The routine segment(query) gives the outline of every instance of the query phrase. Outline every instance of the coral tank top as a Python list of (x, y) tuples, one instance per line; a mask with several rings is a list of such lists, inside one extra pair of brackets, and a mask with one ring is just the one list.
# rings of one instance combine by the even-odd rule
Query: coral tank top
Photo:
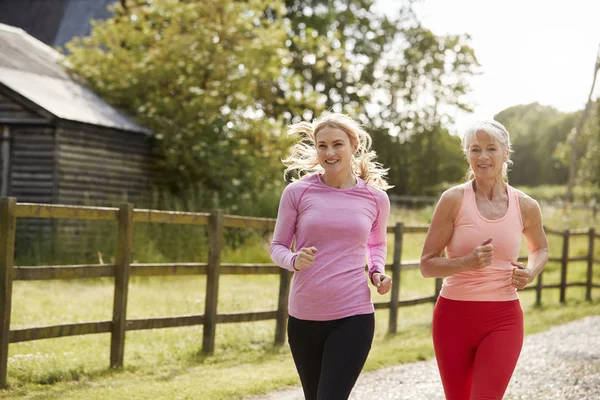
[(472, 180), (464, 184), (464, 193), (459, 211), (454, 221), (454, 228), (453, 235), (446, 248), (447, 258), (456, 258), (468, 255), (471, 251), (485, 240), (491, 237), (494, 253), (491, 265), (485, 267), (478, 270), (463, 272), (445, 278), (440, 295), (448, 299), (468, 301), (509, 301), (518, 299), (517, 291), (512, 285), (512, 272), (515, 267), (511, 265), (511, 261), (517, 261), (521, 245), (523, 226), (518, 195), (515, 189), (508, 185), (508, 210), (502, 218), (495, 220), (486, 219), (478, 212)]

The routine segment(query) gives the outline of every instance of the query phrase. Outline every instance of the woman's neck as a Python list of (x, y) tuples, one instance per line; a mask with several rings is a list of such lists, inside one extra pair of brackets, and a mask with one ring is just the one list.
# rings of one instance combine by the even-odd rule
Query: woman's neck
[(335, 188), (339, 189), (343, 189), (350, 188), (356, 185), (357, 180), (355, 175), (352, 173), (347, 174), (330, 176), (325, 173), (321, 177), (321, 181), (326, 185)]
[(498, 198), (504, 198), (507, 193), (507, 184), (501, 179), (480, 179), (474, 178), (474, 189), (476, 193), (480, 196), (492, 201)]

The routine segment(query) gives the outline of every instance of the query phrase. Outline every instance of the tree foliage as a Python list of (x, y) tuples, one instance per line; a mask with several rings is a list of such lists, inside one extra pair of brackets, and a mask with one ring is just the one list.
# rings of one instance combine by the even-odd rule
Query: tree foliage
[[(576, 124), (580, 117), (581, 111), (570, 113), (561, 112), (551, 107), (541, 105), (537, 102), (526, 105), (521, 105), (508, 108), (499, 113), (494, 117), (505, 126), (511, 135), (514, 152), (511, 157), (514, 163), (513, 169), (509, 173), (509, 177), (512, 184), (529, 186), (546, 185), (563, 185), (567, 183), (568, 177), (568, 168), (571, 148), (570, 137)], [(578, 161), (578, 184), (600, 184), (600, 166), (598, 162), (600, 158), (600, 121), (598, 117), (599, 101), (595, 106), (589, 119), (584, 126), (577, 147), (577, 151), (581, 156)]]
[(579, 177), (583, 183), (593, 185), (597, 187), (600, 186), (600, 100), (596, 100), (593, 109), (589, 122), (586, 126), (583, 134), (585, 145), (585, 152), (580, 167)]
[(514, 153), (510, 156), (514, 164), (508, 176), (512, 184), (519, 185), (535, 186), (542, 184), (565, 184), (568, 176), (568, 170), (555, 152), (558, 143), (565, 140), (574, 122), (573, 118), (568, 118), (562, 113), (552, 107), (540, 105), (538, 102), (529, 104), (511, 107), (497, 114), (494, 118), (505, 126), (511, 135), (512, 147)]
[[(592, 185), (597, 187), (600, 183), (600, 101), (596, 100), (590, 109), (589, 117), (582, 127), (579, 137), (575, 144), (577, 153), (576, 178), (576, 184), (584, 186)], [(557, 145), (557, 149), (556, 153), (565, 166), (568, 166), (572, 147), (569, 137)], [(583, 110), (569, 115), (569, 135), (574, 134), (574, 126), (580, 118)]]
[(74, 70), (88, 81), (95, 90), (111, 103), (137, 117), (139, 122), (154, 131), (157, 142), (162, 184), (176, 191), (198, 186), (221, 197), (221, 203), (248, 200), (256, 187), (263, 187), (278, 179), (280, 161), (287, 144), (281, 137), (281, 118), (272, 111), (273, 104), (284, 103), (293, 104), (294, 100), (279, 96), (275, 88), (276, 80), (283, 80), (281, 69), (289, 58), (287, 50), (283, 45), (286, 35), (284, 20), (263, 18), (265, 14), (284, 10), (277, 1), (253, 0), (242, 2), (231, 0), (210, 0), (199, 2), (154, 0), (150, 1), (125, 1), (116, 7), (114, 19), (95, 23), (91, 37), (78, 39), (67, 46), (71, 53), (68, 59)]
[(95, 23), (91, 36), (75, 40), (67, 46), (71, 54), (67, 58), (74, 71), (87, 80), (93, 89), (112, 104), (135, 116), (137, 121), (155, 132), (161, 184), (176, 192), (193, 189), (218, 198), (221, 207), (259, 198), (281, 179), (281, 159), (290, 142), (282, 134), (287, 124), (317, 116), (324, 110), (345, 112), (361, 121), (372, 134), (379, 159), (390, 171), (390, 181), (397, 193), (421, 193), (441, 180), (459, 180), (464, 171), (460, 148), (444, 127), (450, 122), (453, 110), (469, 108), (462, 99), (469, 90), (467, 81), (475, 72), (477, 61), (466, 36), (439, 36), (422, 26), (412, 9), (412, 1), (403, 1), (396, 19), (375, 11), (374, 0), (214, 0), (196, 1), (174, 0), (123, 0), (116, 6), (114, 19)]
[[(375, 11), (374, 0), (286, 0), (287, 14), (291, 21), (288, 43), (293, 60), (291, 67), (304, 78), (303, 93), (318, 93), (320, 106), (357, 117), (371, 133), (381, 162), (390, 169), (389, 176), (395, 192), (401, 194), (419, 194), (438, 182), (438, 176), (453, 182), (459, 179), (465, 172), (456, 166), (457, 159), (462, 160), (460, 146), (446, 146), (451, 142), (457, 143), (444, 127), (453, 121), (451, 116), (455, 110), (469, 110), (469, 106), (462, 100), (469, 89), (468, 80), (476, 71), (478, 64), (473, 51), (468, 45), (468, 36), (458, 35), (438, 36), (420, 24), (412, 8), (413, 1), (399, 1), (400, 7), (397, 17), (393, 18)], [(308, 109), (302, 117), (309, 118), (320, 111)], [(423, 160), (416, 160), (414, 154), (422, 155)], [(415, 166), (420, 165), (428, 169), (423, 170)], [(447, 171), (439, 174), (431, 171)]]

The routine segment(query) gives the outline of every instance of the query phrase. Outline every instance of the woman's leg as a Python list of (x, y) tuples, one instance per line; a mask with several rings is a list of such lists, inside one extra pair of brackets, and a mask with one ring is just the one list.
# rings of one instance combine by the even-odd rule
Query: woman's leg
[(447, 400), (469, 400), (475, 354), (475, 347), (471, 341), (471, 330), (474, 323), (469, 313), (469, 302), (457, 301), (439, 297), (435, 306), (433, 316), (432, 331), (435, 355), (445, 394)]
[(288, 340), (293, 358), (303, 387), (304, 395), (306, 400), (316, 400), (323, 355), (323, 350), (329, 329), (326, 328), (330, 321), (312, 321), (302, 320), (289, 316), (288, 321)]
[(374, 334), (374, 314), (364, 314), (332, 321), (333, 326), (326, 340), (323, 352), (323, 361), (321, 367), (317, 400), (347, 400), (364, 365), (371, 347)]
[(519, 302), (515, 300), (510, 302), (501, 302), (494, 304), (487, 317), (482, 319), (488, 326), (487, 331), (479, 343), (475, 357), (473, 380), (471, 392), (471, 400), (499, 400), (503, 397), (519, 357), (523, 342), (523, 314)]

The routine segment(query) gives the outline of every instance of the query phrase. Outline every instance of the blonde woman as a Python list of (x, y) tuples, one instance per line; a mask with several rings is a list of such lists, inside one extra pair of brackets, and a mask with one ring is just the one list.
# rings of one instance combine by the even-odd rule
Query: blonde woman
[[(370, 149), (371, 137), (354, 119), (342, 114), (327, 113), (312, 123), (302, 122), (291, 126), (288, 133), (304, 136), (293, 148), (290, 157), (282, 161), (287, 166), (286, 173), (295, 172), (301, 177), (286, 187), (281, 198), (274, 235), (270, 250), (273, 261), (281, 267), (294, 272), (289, 301), (288, 340), (306, 400), (340, 400), (348, 398), (370, 351), (374, 333), (374, 311), (365, 271), (365, 258), (368, 262), (369, 281), (376, 287), (379, 294), (386, 294), (391, 288), (391, 278), (384, 273), (387, 249), (386, 232), (390, 207), (384, 170), (374, 161), (375, 155)], [(294, 236), (297, 252), (292, 252), (291, 247)]]
[[(436, 358), (447, 400), (490, 399), (502, 399), (520, 354), (523, 340), (523, 315), (517, 292), (531, 282), (543, 270), (548, 258), (548, 245), (542, 222), (540, 208), (535, 200), (507, 184), (507, 171), (511, 151), (509, 134), (503, 125), (494, 120), (478, 122), (468, 130), (463, 138), (463, 149), (469, 164), (468, 181), (444, 192), (435, 210), (422, 253), (420, 267), (423, 277), (445, 278), (433, 315), (433, 339)], [(527, 266), (518, 261), (522, 237), (526, 239), (529, 254)], [(445, 248), (447, 257), (441, 257)]]

